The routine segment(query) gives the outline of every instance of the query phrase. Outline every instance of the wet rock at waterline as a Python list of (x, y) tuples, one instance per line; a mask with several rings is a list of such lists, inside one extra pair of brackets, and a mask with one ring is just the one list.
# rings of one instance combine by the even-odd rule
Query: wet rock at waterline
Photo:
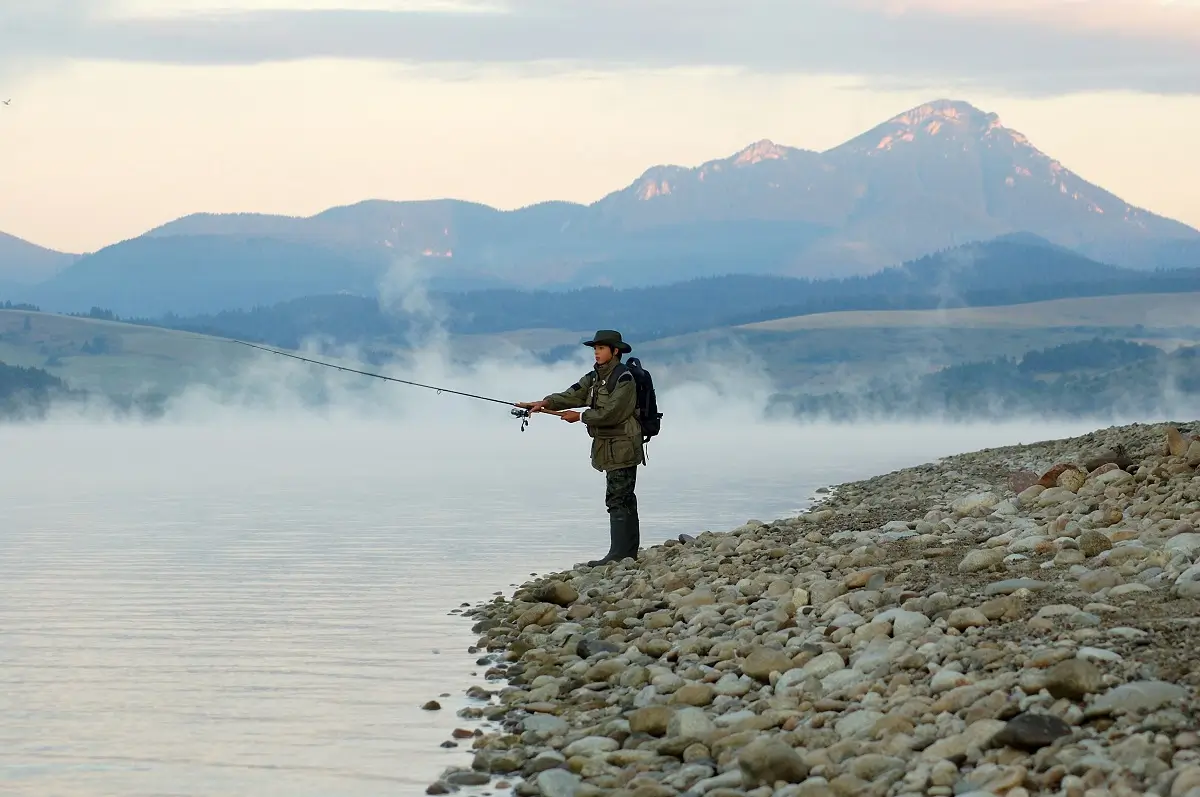
[[(468, 742), (480, 770), (514, 785), (504, 794), (636, 797), (873, 797), (978, 795), (1092, 797), (1142, 794), (1187, 797), (1200, 786), (1200, 540), (1200, 478), (1189, 454), (1198, 426), (1139, 426), (1105, 429), (1080, 438), (967, 454), (836, 488), (811, 513), (649, 547), (633, 562), (564, 572), (520, 586), (512, 596), (471, 610), (479, 641), (505, 676), (482, 707), (494, 721)], [(445, 772), (438, 782), (453, 791), (462, 782), (465, 767)]]

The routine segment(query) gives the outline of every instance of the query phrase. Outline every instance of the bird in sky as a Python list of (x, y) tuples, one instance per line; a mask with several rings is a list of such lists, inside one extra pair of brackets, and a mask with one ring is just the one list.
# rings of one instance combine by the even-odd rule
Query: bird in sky
[(13, 100), (9, 99), (8, 100), (4, 100), (2, 104), (6, 106), (10, 106), (12, 101)]

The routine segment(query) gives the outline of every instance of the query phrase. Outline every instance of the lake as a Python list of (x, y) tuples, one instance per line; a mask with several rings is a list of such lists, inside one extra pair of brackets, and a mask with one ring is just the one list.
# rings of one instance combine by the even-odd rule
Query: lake
[[(419, 795), (446, 765), (470, 763), (469, 747), (442, 749), (476, 674), (469, 621), (450, 613), (461, 604), (479, 602), (528, 578), (603, 554), (608, 546), (602, 476), (589, 468), (584, 430), (539, 417), (524, 434), (508, 420), (384, 419), (262, 412), (187, 423), (131, 425), (82, 421), (0, 429), (0, 793), (9, 795), (290, 795)], [(1094, 424), (1038, 425), (809, 427), (697, 416), (665, 427), (638, 479), (644, 547), (685, 532), (729, 530), (750, 518), (768, 520), (804, 509), (816, 488), (979, 448), (1082, 433)], [(422, 712), (421, 704), (444, 693), (442, 712)]]

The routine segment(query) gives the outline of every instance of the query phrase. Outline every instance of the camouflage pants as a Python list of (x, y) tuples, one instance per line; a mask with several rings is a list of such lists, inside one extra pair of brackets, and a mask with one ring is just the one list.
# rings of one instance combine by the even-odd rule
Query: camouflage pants
[(636, 517), (637, 512), (637, 502), (635, 493), (637, 466), (624, 468), (611, 470), (606, 472), (606, 504), (609, 514), (621, 507), (627, 510)]

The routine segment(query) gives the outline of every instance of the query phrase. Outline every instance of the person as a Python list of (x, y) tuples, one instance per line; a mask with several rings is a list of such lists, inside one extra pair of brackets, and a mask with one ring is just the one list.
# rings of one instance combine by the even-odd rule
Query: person
[[(556, 412), (564, 422), (584, 424), (591, 439), (591, 463), (594, 468), (606, 474), (606, 503), (610, 524), (610, 544), (608, 553), (602, 559), (586, 562), (590, 566), (597, 566), (631, 557), (636, 559), (640, 542), (640, 524), (635, 490), (637, 467), (645, 462), (644, 439), (636, 413), (637, 393), (633, 377), (621, 358), (633, 350), (616, 330), (598, 330), (593, 339), (583, 343), (594, 350), (595, 368), (565, 391), (549, 395), (540, 401), (523, 403), (516, 405), (534, 412)], [(574, 410), (585, 407), (582, 413)]]

